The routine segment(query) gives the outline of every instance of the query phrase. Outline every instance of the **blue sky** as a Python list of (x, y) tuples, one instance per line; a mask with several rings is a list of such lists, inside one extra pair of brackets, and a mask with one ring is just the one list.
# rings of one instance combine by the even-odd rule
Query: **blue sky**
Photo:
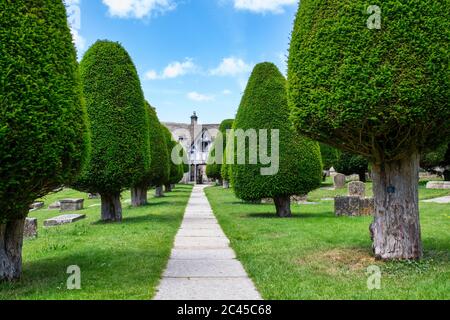
[(107, 39), (120, 42), (128, 51), (136, 64), (146, 99), (156, 108), (161, 121), (188, 122), (193, 111), (197, 111), (202, 123), (218, 123), (225, 119), (234, 117), (249, 75), (254, 64), (264, 61), (276, 62), (282, 72), (286, 72), (286, 59), (290, 35), (297, 6), (297, 0), (66, 0), (71, 18), (78, 13), (81, 18), (79, 24), (71, 22), (80, 58), (97, 39)]

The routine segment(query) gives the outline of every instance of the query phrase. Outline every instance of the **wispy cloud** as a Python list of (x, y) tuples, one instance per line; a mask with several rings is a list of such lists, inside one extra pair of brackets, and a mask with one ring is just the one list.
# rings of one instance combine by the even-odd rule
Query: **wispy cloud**
[(251, 65), (247, 64), (244, 60), (238, 58), (232, 57), (227, 57), (229, 58), (224, 58), (218, 67), (209, 71), (211, 75), (222, 76), (236, 76), (244, 73), (248, 73), (252, 69)]
[(257, 13), (264, 13), (268, 12), (273, 13), (283, 13), (284, 11), (283, 7), (297, 4), (299, 0), (234, 0), (234, 7), (239, 10), (245, 10)]
[(195, 92), (192, 92), (188, 93), (187, 97), (191, 100), (197, 102), (204, 102), (213, 101), (215, 96), (203, 94), (193, 91)]
[(135, 18), (140, 19), (151, 16), (154, 14), (161, 13), (172, 10), (176, 8), (176, 3), (172, 0), (101, 0), (108, 8), (109, 14), (114, 17), (125, 18)]
[(165, 67), (161, 74), (154, 70), (150, 70), (146, 72), (145, 77), (146, 80), (168, 79), (172, 79), (192, 73), (196, 71), (197, 67), (194, 63), (191, 58), (186, 58), (183, 62), (176, 61), (171, 63)]

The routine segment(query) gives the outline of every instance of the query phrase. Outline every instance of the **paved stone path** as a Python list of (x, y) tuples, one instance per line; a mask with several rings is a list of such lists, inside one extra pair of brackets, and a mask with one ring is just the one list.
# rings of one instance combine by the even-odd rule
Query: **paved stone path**
[(204, 186), (195, 186), (186, 210), (184, 220), (175, 240), (175, 245), (169, 262), (158, 289), (155, 300), (260, 300), (261, 298), (254, 285), (246, 273), (241, 263), (237, 260), (234, 252), (229, 245), (229, 241), (216, 220), (209, 203), (204, 193)]

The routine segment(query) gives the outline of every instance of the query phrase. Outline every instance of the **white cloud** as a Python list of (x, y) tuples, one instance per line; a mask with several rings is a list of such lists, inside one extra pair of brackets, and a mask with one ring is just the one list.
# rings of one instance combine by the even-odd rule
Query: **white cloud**
[(194, 91), (195, 92), (189, 92), (187, 96), (190, 100), (198, 102), (203, 102), (212, 101), (214, 100), (214, 96), (202, 94), (199, 93)]
[(221, 63), (218, 67), (210, 71), (211, 75), (224, 76), (234, 76), (245, 73), (251, 71), (252, 67), (241, 59), (231, 57), (227, 58), (224, 58)]
[(84, 37), (82, 37), (77, 29), (72, 29), (71, 31), (72, 33), (73, 41), (79, 53), (83, 52), (85, 50), (86, 46), (86, 41)]
[(141, 19), (150, 16), (154, 13), (159, 13), (164, 12), (175, 9), (176, 5), (172, 0), (101, 0), (108, 8), (110, 15), (121, 18), (136, 18)]
[(171, 79), (186, 75), (187, 74), (195, 72), (197, 68), (195, 64), (193, 63), (192, 59), (187, 58), (182, 62), (175, 61), (171, 63), (163, 70), (161, 74), (159, 74), (154, 70), (150, 70), (146, 72), (145, 77), (146, 80), (169, 79)]
[(228, 95), (232, 94), (232, 91), (231, 91), (227, 89), (226, 89), (224, 90), (223, 90), (222, 94), (224, 95)]
[(251, 11), (257, 13), (271, 12), (272, 13), (284, 13), (283, 6), (294, 5), (298, 3), (298, 0), (234, 0), (234, 7), (239, 10), (246, 10)]

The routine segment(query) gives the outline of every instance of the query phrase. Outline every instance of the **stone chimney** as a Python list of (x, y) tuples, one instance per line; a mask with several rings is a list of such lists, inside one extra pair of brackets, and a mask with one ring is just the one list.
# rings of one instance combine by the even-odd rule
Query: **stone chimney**
[(191, 143), (193, 142), (196, 137), (195, 137), (197, 129), (198, 123), (198, 117), (195, 111), (191, 117), (191, 124), (190, 129), (191, 139)]

